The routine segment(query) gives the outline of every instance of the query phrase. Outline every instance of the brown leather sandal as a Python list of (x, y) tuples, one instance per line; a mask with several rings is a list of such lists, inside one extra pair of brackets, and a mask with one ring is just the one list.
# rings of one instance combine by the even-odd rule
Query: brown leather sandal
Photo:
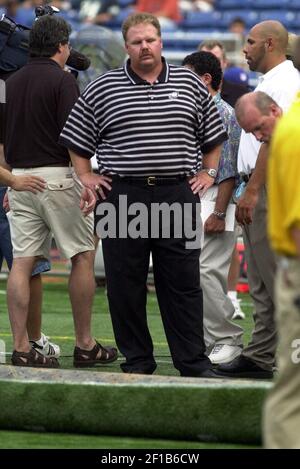
[(31, 367), (50, 368), (59, 368), (59, 363), (57, 359), (53, 357), (46, 357), (34, 349), (33, 348), (28, 352), (21, 352), (14, 350), (11, 359), (12, 365), (17, 366)]
[(110, 347), (105, 348), (101, 344), (96, 341), (95, 346), (90, 350), (85, 350), (80, 348), (76, 346), (74, 349), (74, 359), (73, 363), (75, 367), (91, 367), (98, 364), (106, 364), (114, 362), (118, 357), (118, 352), (116, 348)]

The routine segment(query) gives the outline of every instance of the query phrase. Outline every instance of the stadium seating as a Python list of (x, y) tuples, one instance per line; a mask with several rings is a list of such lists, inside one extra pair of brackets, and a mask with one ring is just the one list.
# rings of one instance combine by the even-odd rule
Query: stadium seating
[(117, 30), (120, 31), (122, 23), (126, 19), (129, 14), (133, 13), (133, 9), (131, 7), (127, 7), (123, 9), (115, 16), (109, 21), (104, 24), (103, 26), (107, 27), (113, 30)]
[(295, 26), (296, 14), (297, 13), (283, 10), (272, 10), (274, 11), (266, 10), (261, 10), (263, 11), (259, 12), (259, 18), (258, 16), (259, 21), (272, 20), (276, 20), (281, 22), (289, 30)]
[(300, 32), (300, 0), (255, 0), (255, 2), (251, 0), (217, 0), (215, 5), (217, 10), (221, 15), (221, 17), (217, 23), (220, 31), (226, 31), (232, 20), (238, 17), (244, 20), (248, 29), (252, 27), (256, 22), (272, 19), (282, 22), (289, 30), (299, 34)]
[(220, 11), (228, 9), (247, 9), (252, 7), (253, 5), (253, 1), (251, 0), (241, 0), (243, 1), (235, 0), (217, 0), (215, 4), (215, 8)]
[(119, 0), (118, 2), (121, 9), (128, 8), (128, 7), (133, 5), (134, 1), (132, 0)]
[(181, 28), (185, 30), (190, 30), (204, 28), (209, 30), (212, 29), (218, 29), (221, 25), (221, 20), (222, 16), (220, 12), (216, 11), (203, 12), (201, 11), (191, 11), (187, 13), (185, 18), (180, 24)]
[(300, 0), (289, 0), (288, 7), (289, 10), (298, 10), (300, 13)]
[(290, 1), (288, 0), (255, 0), (255, 2), (253, 6), (255, 5), (255, 9), (262, 9), (266, 10), (268, 9), (270, 10), (275, 9), (279, 10), (280, 9), (284, 9), (286, 10), (289, 6)]
[(223, 12), (219, 25), (224, 29), (221, 30), (227, 30), (232, 20), (238, 17), (244, 20), (247, 28), (251, 28), (254, 24), (258, 22), (258, 12), (254, 10), (227, 10)]
[(254, 10), (259, 9), (288, 9), (291, 3), (294, 3), (300, 5), (300, 0), (255, 0), (255, 2), (252, 0), (241, 0), (243, 1), (235, 0), (218, 0), (216, 3), (216, 9), (220, 11), (230, 9), (250, 9)]

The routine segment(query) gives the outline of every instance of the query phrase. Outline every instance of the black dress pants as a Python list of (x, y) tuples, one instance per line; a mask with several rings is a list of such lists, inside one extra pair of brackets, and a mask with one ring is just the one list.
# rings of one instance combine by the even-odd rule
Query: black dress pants
[[(174, 236), (174, 222), (178, 223), (178, 216), (161, 222), (170, 225), (170, 236), (163, 235), (161, 228), (158, 236), (151, 237), (151, 227), (159, 221), (151, 216), (153, 206), (164, 202), (168, 204), (178, 203), (183, 208), (183, 204), (189, 204), (193, 209), (194, 219), (196, 212), (196, 202), (199, 202), (199, 197), (193, 194), (186, 180), (174, 185), (143, 186), (121, 181), (114, 181), (111, 191), (106, 201), (114, 205), (117, 217), (117, 237), (108, 237), (102, 240), (107, 283), (108, 299), (117, 346), (127, 361), (120, 366), (124, 372), (140, 371), (151, 374), (156, 367), (153, 351), (153, 344), (148, 328), (146, 311), (147, 291), (146, 283), (148, 272), (150, 251), (152, 253), (155, 287), (164, 328), (174, 365), (183, 376), (195, 376), (212, 365), (205, 354), (205, 346), (203, 336), (203, 302), (199, 270), (200, 240), (196, 249), (186, 249), (186, 238), (184, 234), (179, 238)], [(127, 208), (132, 204), (139, 202), (146, 207), (148, 215), (148, 237), (134, 239), (130, 236), (118, 235), (120, 227), (119, 216), (127, 218), (129, 224), (136, 216), (126, 214), (125, 205), (120, 200), (120, 195), (127, 196)]]

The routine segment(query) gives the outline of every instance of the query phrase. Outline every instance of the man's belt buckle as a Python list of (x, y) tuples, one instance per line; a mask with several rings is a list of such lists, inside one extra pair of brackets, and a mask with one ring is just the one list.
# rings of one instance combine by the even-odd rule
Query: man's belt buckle
[(151, 176), (147, 178), (147, 185), (152, 186), (154, 186), (156, 183), (156, 177), (152, 176)]

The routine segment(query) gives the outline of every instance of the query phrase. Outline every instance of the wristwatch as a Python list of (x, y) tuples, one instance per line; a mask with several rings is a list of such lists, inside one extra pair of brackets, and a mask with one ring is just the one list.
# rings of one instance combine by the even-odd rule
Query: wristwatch
[(216, 178), (217, 174), (217, 170), (213, 168), (206, 168), (202, 170), (205, 171), (210, 177), (215, 178)]
[(222, 220), (225, 220), (226, 216), (226, 212), (222, 212), (215, 210), (214, 209), (213, 213), (216, 217)]

